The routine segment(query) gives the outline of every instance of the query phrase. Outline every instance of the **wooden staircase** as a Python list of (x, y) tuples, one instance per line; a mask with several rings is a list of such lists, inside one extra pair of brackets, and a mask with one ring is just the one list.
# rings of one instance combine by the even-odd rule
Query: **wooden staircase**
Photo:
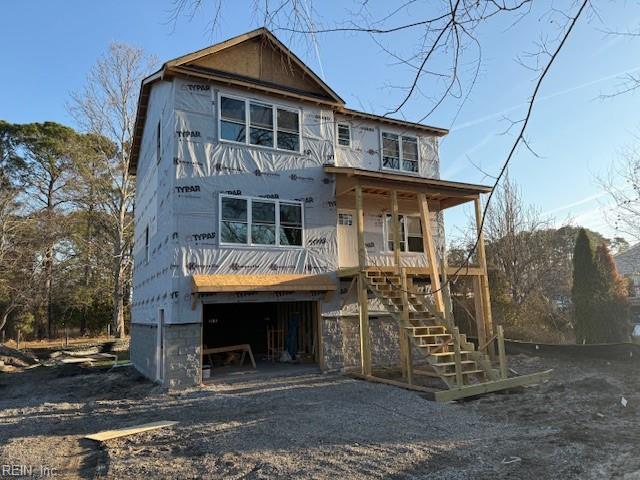
[[(430, 368), (426, 373), (441, 379), (449, 389), (497, 381), (501, 379), (500, 372), (493, 368), (489, 356), (475, 349), (475, 344), (468, 341), (465, 334), (460, 334), (457, 328), (441, 314), (437, 312), (428, 300), (427, 294), (418, 292), (402, 278), (401, 274), (366, 271), (367, 286), (406, 332), (415, 350), (420, 351)], [(405, 313), (405, 304), (408, 308)]]

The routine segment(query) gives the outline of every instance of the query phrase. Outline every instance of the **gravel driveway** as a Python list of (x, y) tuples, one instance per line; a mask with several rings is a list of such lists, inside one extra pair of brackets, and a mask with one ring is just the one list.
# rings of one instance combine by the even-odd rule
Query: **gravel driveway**
[[(0, 465), (12, 464), (54, 467), (58, 478), (136, 478), (359, 479), (379, 478), (480, 479), (539, 479), (640, 478), (639, 379), (636, 365), (597, 361), (581, 362), (512, 356), (510, 365), (523, 374), (555, 367), (553, 379), (546, 384), (508, 394), (496, 394), (461, 403), (439, 404), (424, 399), (418, 393), (300, 367), (263, 374), (230, 375), (221, 383), (170, 395), (125, 368), (110, 372), (85, 370), (79, 367), (39, 368), (21, 373), (0, 375)], [(109, 441), (103, 447), (81, 437), (97, 431), (159, 420), (177, 420), (178, 426)], [(628, 402), (625, 408), (620, 402), (623, 395)]]

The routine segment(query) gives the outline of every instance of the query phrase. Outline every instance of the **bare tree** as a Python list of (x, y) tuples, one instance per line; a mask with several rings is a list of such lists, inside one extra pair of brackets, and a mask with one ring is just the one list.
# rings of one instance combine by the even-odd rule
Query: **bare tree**
[[(289, 33), (292, 41), (296, 36), (302, 36), (310, 47), (316, 46), (318, 35), (346, 32), (356, 35), (367, 35), (400, 67), (410, 72), (407, 81), (398, 87), (402, 93), (397, 103), (389, 108), (385, 115), (403, 114), (403, 108), (411, 102), (419, 101), (423, 108), (423, 114), (415, 122), (426, 121), (450, 96), (458, 101), (458, 112), (467, 98), (471, 95), (482, 61), (481, 29), (490, 27), (492, 21), (501, 20), (499, 29), (506, 23), (515, 26), (526, 17), (533, 14), (541, 26), (534, 51), (524, 52), (518, 62), (536, 75), (522, 118), (511, 121), (511, 128), (517, 130), (500, 168), (493, 176), (495, 188), (499, 185), (519, 147), (529, 148), (526, 133), (541, 87), (579, 20), (588, 12), (597, 17), (597, 13), (588, 0), (573, 0), (561, 6), (545, 4), (534, 10), (534, 2), (530, 0), (445, 0), (436, 2), (425, 0), (407, 0), (397, 4), (386, 3), (387, 13), (375, 15), (371, 12), (372, 7), (367, 1), (357, 0), (345, 4), (345, 12), (351, 6), (351, 11), (343, 18), (332, 19), (332, 25), (322, 27), (312, 3), (304, 0), (254, 0), (254, 16), (258, 22), (276, 32)], [(222, 0), (174, 0), (174, 7), (169, 19), (175, 23), (182, 15), (192, 19), (199, 12), (209, 10), (212, 33), (225, 12), (224, 7), (237, 8), (235, 3)], [(395, 51), (394, 45), (406, 45), (405, 41), (398, 42), (398, 37), (405, 39), (412, 34), (416, 47), (409, 53)], [(488, 207), (493, 197), (492, 191), (485, 204), (479, 231), (483, 230)], [(478, 245), (478, 235), (459, 271), (466, 266)], [(410, 15), (412, 21), (396, 23), (403, 13)], [(455, 273), (443, 282), (442, 289), (458, 277)], [(435, 92), (426, 96), (425, 91)]]
[(119, 338), (125, 336), (124, 307), (124, 297), (131, 268), (131, 254), (133, 238), (133, 217), (132, 213), (135, 187), (134, 177), (129, 174), (130, 157), (129, 150), (132, 139), (140, 82), (151, 70), (155, 62), (140, 49), (119, 43), (112, 43), (105, 54), (98, 60), (89, 73), (84, 89), (72, 94), (69, 111), (86, 131), (111, 139), (112, 146), (95, 145), (103, 150), (103, 161), (99, 173), (92, 180), (93, 186), (91, 193), (98, 201), (99, 208), (105, 213), (111, 235), (109, 239), (113, 261), (112, 273), (113, 281), (113, 313), (112, 322), (114, 331)]
[(614, 162), (605, 176), (599, 177), (598, 181), (613, 202), (614, 208), (605, 208), (604, 213), (606, 221), (617, 231), (640, 242), (640, 150), (636, 147), (628, 148), (618, 161)]

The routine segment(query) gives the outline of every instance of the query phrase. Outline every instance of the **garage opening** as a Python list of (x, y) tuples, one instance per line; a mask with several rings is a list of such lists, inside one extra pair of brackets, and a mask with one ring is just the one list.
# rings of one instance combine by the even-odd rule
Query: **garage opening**
[(229, 303), (203, 305), (202, 362), (203, 382), (223, 372), (242, 369), (252, 369), (254, 358), (257, 369), (268, 368), (273, 365), (304, 364), (317, 363), (317, 301), (301, 301), (297, 302)]

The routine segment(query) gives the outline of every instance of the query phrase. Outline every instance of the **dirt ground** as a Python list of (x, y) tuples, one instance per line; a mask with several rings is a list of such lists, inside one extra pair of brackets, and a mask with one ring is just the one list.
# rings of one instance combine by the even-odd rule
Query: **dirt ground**
[[(36, 479), (41, 465), (55, 469), (56, 478), (161, 479), (235, 478), (258, 479), (367, 479), (372, 478), (427, 479), (640, 479), (640, 365), (600, 360), (583, 361), (517, 356), (509, 358), (511, 367), (523, 374), (550, 368), (556, 369), (549, 383), (507, 394), (493, 394), (459, 403), (437, 404), (424, 399), (420, 394), (385, 385), (369, 383), (334, 374), (322, 374), (309, 366), (293, 366), (286, 370), (227, 375), (223, 382), (170, 395), (125, 367), (112, 370), (91, 370), (77, 366), (41, 367), (19, 373), (0, 374), (0, 465), (31, 465)], [(109, 441), (102, 446), (81, 437), (101, 430), (160, 420), (179, 420), (177, 426)]]

